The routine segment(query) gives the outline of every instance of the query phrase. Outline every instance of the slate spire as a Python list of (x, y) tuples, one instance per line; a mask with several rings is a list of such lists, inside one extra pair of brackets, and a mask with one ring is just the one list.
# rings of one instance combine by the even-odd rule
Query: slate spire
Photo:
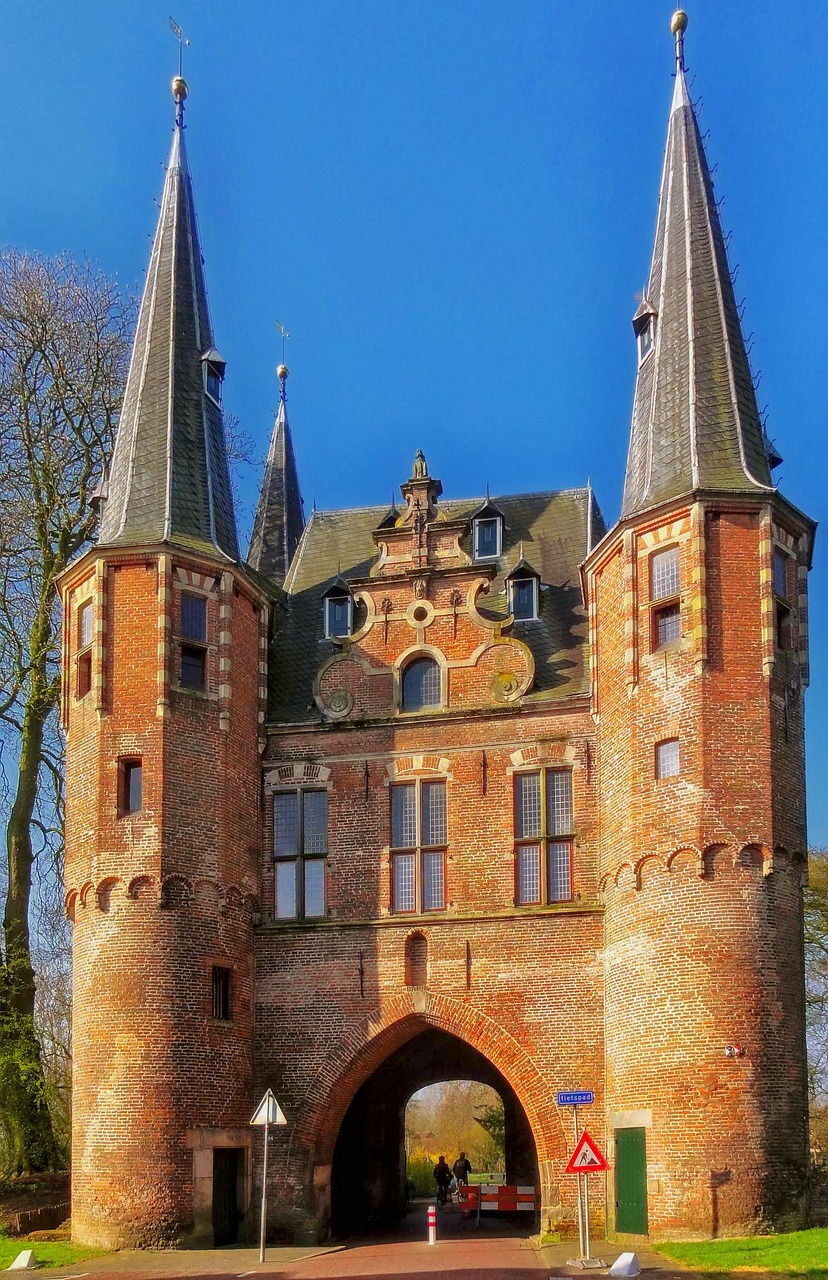
[(177, 113), (158, 222), (138, 320), (126, 390), (108, 482), (105, 488), (99, 544), (137, 545), (164, 542), (187, 549), (238, 558), (238, 545), (220, 401), (225, 362), (214, 346), (191, 179), (186, 155), (184, 113), (187, 85), (180, 76), (172, 81)]
[(625, 517), (697, 489), (754, 492), (773, 489), (768, 452), (743, 336), (712, 181), (687, 83), (684, 62), (684, 36), (688, 17), (679, 9), (671, 20), (676, 41), (676, 68), (649, 281), (632, 324), (638, 338), (639, 357), (622, 513)]
[(251, 567), (279, 586), (283, 584), (305, 526), (304, 512), (286, 404), (287, 365), (281, 364), (277, 372), (280, 380), (280, 402), (271, 438), (247, 559)]

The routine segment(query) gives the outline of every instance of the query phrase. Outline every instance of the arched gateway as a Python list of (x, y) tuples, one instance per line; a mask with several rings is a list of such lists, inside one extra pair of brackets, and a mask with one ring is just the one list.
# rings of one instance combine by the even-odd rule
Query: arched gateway
[(403, 1191), (403, 1127), (405, 1106), (412, 1095), (425, 1085), (452, 1078), (473, 1079), (489, 1085), (501, 1095), (505, 1110), (507, 1179), (540, 1185), (543, 1204), (559, 1203), (558, 1189), (552, 1180), (552, 1160), (563, 1157), (565, 1143), (560, 1120), (538, 1068), (508, 1033), (486, 1016), (448, 997), (423, 994), (395, 999), (383, 1012), (376, 1010), (330, 1059), (314, 1091), (307, 1097), (296, 1118), (296, 1133), (278, 1139), (289, 1162), (277, 1201), (290, 1195), (290, 1186), (304, 1183), (305, 1201), (302, 1210), (311, 1233), (323, 1237), (329, 1229), (344, 1235), (365, 1221), (393, 1220), (401, 1211)]

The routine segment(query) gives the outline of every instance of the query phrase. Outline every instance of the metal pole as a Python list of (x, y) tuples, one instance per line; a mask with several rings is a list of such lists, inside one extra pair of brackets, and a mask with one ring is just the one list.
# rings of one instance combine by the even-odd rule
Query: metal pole
[(584, 1174), (584, 1204), (585, 1212), (584, 1214), (585, 1256), (586, 1261), (589, 1262), (590, 1258), (589, 1210), (588, 1181), (588, 1175)]
[[(578, 1216), (579, 1244), (580, 1252), (582, 1258), (588, 1256), (584, 1248), (584, 1230), (581, 1189), (581, 1176), (579, 1173), (576, 1177)], [(577, 1148), (579, 1137), (578, 1114), (578, 1107), (573, 1105), (575, 1147)]]
[(269, 1123), (266, 1118), (264, 1129), (264, 1153), (260, 1227), (260, 1263), (265, 1263), (266, 1237), (267, 1195), (267, 1172), (269, 1137)]

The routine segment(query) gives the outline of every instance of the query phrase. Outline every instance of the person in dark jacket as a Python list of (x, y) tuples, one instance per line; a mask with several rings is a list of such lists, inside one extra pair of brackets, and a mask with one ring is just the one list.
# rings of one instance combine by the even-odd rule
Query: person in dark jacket
[(444, 1204), (448, 1196), (448, 1188), (452, 1178), (452, 1172), (447, 1163), (444, 1155), (440, 1155), (437, 1164), (433, 1170), (433, 1175), (437, 1184), (437, 1201), (438, 1205)]
[(468, 1185), (468, 1180), (469, 1176), (472, 1171), (472, 1166), (466, 1157), (465, 1152), (461, 1152), (453, 1167), (453, 1173), (459, 1185)]

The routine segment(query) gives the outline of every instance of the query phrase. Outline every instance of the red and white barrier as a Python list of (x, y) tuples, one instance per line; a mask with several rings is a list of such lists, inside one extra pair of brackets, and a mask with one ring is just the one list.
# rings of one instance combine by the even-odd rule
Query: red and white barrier
[(436, 1245), (436, 1206), (431, 1203), (428, 1207), (428, 1241), (429, 1245)]
[(507, 1185), (490, 1183), (477, 1186), (461, 1186), (459, 1190), (459, 1201), (461, 1206), (472, 1210), (494, 1212), (514, 1212), (518, 1211), (535, 1212), (537, 1205), (537, 1191), (533, 1185)]

